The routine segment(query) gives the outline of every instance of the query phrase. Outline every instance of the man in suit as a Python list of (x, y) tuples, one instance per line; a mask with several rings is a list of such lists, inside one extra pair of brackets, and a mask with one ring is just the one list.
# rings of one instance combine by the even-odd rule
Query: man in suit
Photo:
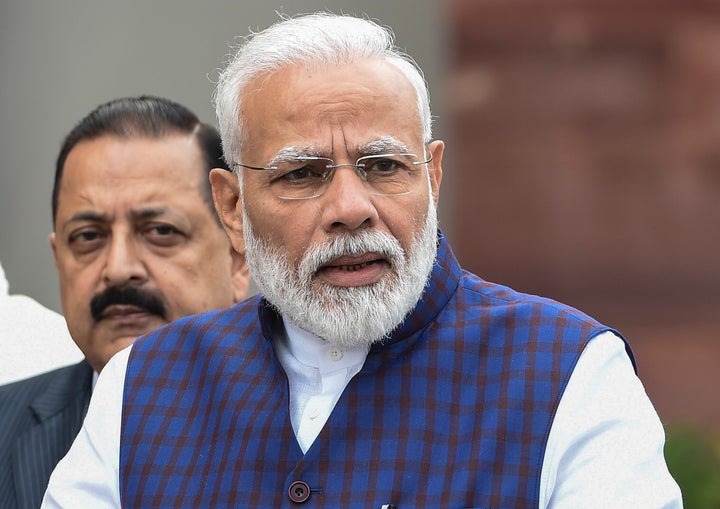
[(244, 256), (233, 248), (213, 208), (208, 174), (212, 168), (225, 168), (219, 136), (215, 128), (203, 123), (186, 107), (165, 99), (147, 96), (114, 100), (97, 107), (68, 133), (58, 157), (52, 200), (54, 232), (49, 236), (59, 275), (63, 311), (71, 336), (86, 357), (81, 363), (0, 387), (0, 504), (3, 509), (38, 509), (52, 470), (69, 449), (82, 424), (97, 375), (116, 352), (133, 342), (136, 337), (182, 316), (228, 306), (244, 298), (249, 282)]

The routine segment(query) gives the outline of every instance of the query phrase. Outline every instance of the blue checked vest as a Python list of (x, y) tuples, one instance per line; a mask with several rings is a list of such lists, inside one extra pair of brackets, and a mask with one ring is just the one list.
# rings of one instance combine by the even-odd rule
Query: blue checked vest
[(271, 339), (285, 332), (280, 317), (258, 296), (230, 308), (183, 319), (136, 341), (128, 364), (123, 408), (120, 459), (120, 490), (124, 508), (328, 507), (373, 509), (389, 503), (398, 508), (537, 508), (543, 456), (553, 416), (571, 373), (588, 339), (608, 329), (578, 311), (548, 299), (518, 293), (506, 287), (486, 282), (461, 269), (441, 233), (438, 255), (429, 286), (413, 312), (384, 344), (373, 347), (361, 372), (351, 380), (312, 447), (303, 455), (290, 424), (288, 381), (274, 353)]

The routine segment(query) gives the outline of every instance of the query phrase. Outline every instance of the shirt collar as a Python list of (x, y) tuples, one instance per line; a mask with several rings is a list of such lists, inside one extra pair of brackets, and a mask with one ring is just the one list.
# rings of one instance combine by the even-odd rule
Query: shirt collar
[(341, 369), (346, 369), (363, 362), (367, 354), (367, 348), (361, 347), (351, 349), (339, 347), (327, 342), (315, 335), (296, 326), (287, 320), (284, 320), (287, 336), (286, 345), (290, 354), (302, 364), (319, 369), (321, 376)]

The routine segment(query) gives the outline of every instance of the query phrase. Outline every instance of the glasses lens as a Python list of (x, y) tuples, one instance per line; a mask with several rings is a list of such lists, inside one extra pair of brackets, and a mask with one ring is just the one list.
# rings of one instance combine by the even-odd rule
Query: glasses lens
[(416, 156), (412, 154), (393, 154), (387, 155), (371, 156), (360, 158), (357, 163), (363, 170), (368, 184), (376, 194), (391, 195), (404, 194), (411, 190), (419, 172), (416, 166)]
[(317, 197), (323, 194), (332, 179), (333, 172), (342, 167), (352, 167), (366, 183), (372, 193), (382, 195), (396, 195), (408, 193), (412, 190), (420, 173), (418, 165), (423, 163), (417, 161), (417, 156), (413, 154), (385, 154), (358, 158), (356, 165), (345, 164), (337, 165), (331, 158), (309, 157), (295, 159), (274, 164), (273, 170), (269, 178), (269, 185), (274, 195), (284, 199), (307, 199)]
[(272, 172), (270, 183), (271, 190), (278, 197), (288, 199), (305, 199), (319, 196), (324, 190), (325, 184), (330, 172), (327, 166), (332, 166), (333, 161), (325, 158), (302, 158), (284, 162), (275, 165), (277, 169)]

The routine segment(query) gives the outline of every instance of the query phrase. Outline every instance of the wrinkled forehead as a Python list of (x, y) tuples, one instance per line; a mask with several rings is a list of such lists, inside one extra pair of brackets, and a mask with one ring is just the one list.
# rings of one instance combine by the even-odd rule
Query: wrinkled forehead
[(241, 124), (240, 157), (262, 157), (266, 159), (292, 147), (312, 147), (323, 155), (345, 148), (348, 153), (358, 152), (362, 146), (396, 140), (392, 143), (405, 151), (422, 143), (422, 128), (415, 89), (401, 71), (387, 62), (377, 59), (368, 59), (339, 66), (293, 64), (275, 72), (258, 77), (246, 87), (241, 104)]
[(151, 202), (186, 203), (193, 208), (210, 201), (210, 193), (206, 165), (195, 139), (187, 134), (158, 138), (105, 136), (80, 142), (69, 152), (58, 188), (58, 215), (67, 213), (69, 209), (117, 206), (121, 205), (128, 208), (138, 207)]

